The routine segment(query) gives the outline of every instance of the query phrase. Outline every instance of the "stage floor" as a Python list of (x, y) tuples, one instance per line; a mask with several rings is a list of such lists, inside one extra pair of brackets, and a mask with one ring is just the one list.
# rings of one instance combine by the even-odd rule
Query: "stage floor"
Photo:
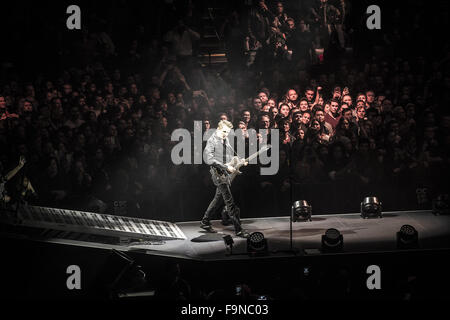
[[(402, 225), (408, 224), (412, 226), (418, 231), (420, 249), (450, 248), (450, 216), (435, 216), (429, 211), (402, 211), (400, 212), (383, 212), (383, 218), (375, 219), (362, 219), (359, 214), (313, 215), (312, 221), (300, 222), (293, 223), (293, 247), (303, 252), (303, 249), (314, 249), (306, 251), (312, 253), (321, 248), (321, 237), (328, 228), (337, 228), (344, 237), (344, 253), (353, 253), (392, 251), (396, 250), (396, 234), (400, 229)], [(206, 232), (199, 227), (199, 221), (193, 222), (181, 222), (177, 224), (186, 235), (187, 240), (170, 240), (161, 244), (139, 245), (128, 246), (128, 250), (138, 250), (150, 254), (164, 255), (181, 258), (203, 260), (244, 259), (249, 257), (246, 253), (247, 240), (234, 236), (233, 226), (222, 226), (220, 221), (211, 221), (218, 233), (215, 241), (203, 242), (195, 242), (205, 238)], [(293, 255), (285, 251), (290, 248), (289, 227), (289, 217), (273, 217), (267, 218), (242, 219), (242, 226), (250, 232), (261, 231), (267, 239), (270, 255), (274, 257)], [(222, 237), (227, 234), (232, 235), (234, 240), (233, 256), (228, 255)]]
[[(334, 228), (340, 231), (344, 240), (344, 248), (343, 253), (347, 254), (397, 251), (397, 243), (396, 234), (404, 224), (408, 224), (414, 227), (418, 232), (419, 240), (419, 249), (450, 249), (450, 216), (435, 216), (429, 211), (401, 211), (397, 212), (384, 212), (382, 218), (372, 219), (362, 219), (359, 213), (349, 214), (313, 215), (311, 221), (293, 223), (293, 248), (299, 251), (297, 255), (313, 255), (322, 254), (318, 251), (321, 247), (321, 237), (327, 229)], [(234, 235), (233, 226), (222, 226), (220, 220), (215, 220), (211, 222), (218, 233), (212, 235), (199, 228), (199, 221), (176, 223), (186, 236), (187, 240), (149, 241), (118, 244), (109, 244), (93, 242), (85, 242), (60, 238), (40, 239), (31, 238), (25, 235), (11, 234), (4, 235), (10, 238), (39, 241), (40, 242), (101, 249), (106, 250), (114, 249), (128, 252), (202, 261), (242, 259), (255, 259), (247, 254), (247, 240)], [(272, 258), (293, 256), (293, 252), (287, 252), (290, 248), (289, 227), (289, 217), (279, 217), (242, 219), (242, 226), (251, 233), (258, 231), (263, 233), (268, 243), (269, 253), (268, 257)], [(234, 242), (233, 255), (229, 255), (223, 240), (223, 235), (232, 235)]]

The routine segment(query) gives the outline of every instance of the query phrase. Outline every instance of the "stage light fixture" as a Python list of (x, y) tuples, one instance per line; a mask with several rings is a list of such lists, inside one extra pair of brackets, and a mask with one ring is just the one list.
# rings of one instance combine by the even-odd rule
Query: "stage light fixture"
[(369, 197), (365, 197), (361, 203), (360, 205), (360, 209), (361, 217), (366, 218), (364, 219), (371, 218), (382, 218), (382, 204), (377, 197), (371, 196)]
[(400, 249), (414, 249), (419, 247), (418, 238), (418, 233), (416, 229), (412, 226), (410, 225), (403, 225), (397, 233), (397, 248)]
[(232, 253), (234, 241), (231, 235), (224, 235), (223, 238), (223, 240), (227, 249), (229, 248), (230, 252), (231, 255)]
[(254, 232), (250, 234), (250, 235), (247, 239), (247, 251), (248, 253), (259, 254), (263, 254), (267, 253), (268, 249), (267, 241), (264, 237), (263, 233), (259, 232)]
[(223, 238), (224, 242), (226, 246), (232, 246), (234, 242), (234, 241), (231, 235), (224, 235)]
[(438, 215), (446, 215), (450, 213), (450, 198), (448, 194), (441, 194), (436, 197), (436, 198), (432, 200), (432, 210), (433, 214)]
[(337, 229), (331, 228), (327, 229), (324, 235), (322, 235), (322, 252), (337, 252), (342, 251), (343, 247), (343, 237)]
[(296, 252), (293, 247), (293, 233), (292, 226), (293, 222), (302, 221), (312, 221), (311, 217), (312, 215), (312, 206), (308, 204), (309, 203), (305, 200), (298, 200), (294, 202), (293, 202), (291, 207), (290, 222), (290, 251), (292, 252)]
[(312, 210), (312, 206), (308, 204), (309, 203), (305, 200), (298, 200), (293, 203), (292, 210), (292, 218), (293, 222), (296, 222), (302, 220), (307, 220), (311, 221)]

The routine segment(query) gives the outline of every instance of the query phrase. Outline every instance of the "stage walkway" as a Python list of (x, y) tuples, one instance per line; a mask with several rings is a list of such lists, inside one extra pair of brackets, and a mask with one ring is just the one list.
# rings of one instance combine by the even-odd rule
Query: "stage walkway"
[[(400, 229), (402, 225), (408, 224), (414, 227), (418, 232), (420, 249), (450, 248), (450, 216), (435, 216), (429, 211), (403, 211), (401, 212), (384, 212), (382, 218), (374, 219), (362, 219), (359, 213), (351, 214), (323, 215), (313, 215), (312, 221), (300, 222), (293, 223), (293, 247), (299, 250), (299, 254), (304, 254), (304, 248), (308, 254), (312, 254), (321, 247), (321, 237), (328, 228), (337, 228), (344, 237), (344, 253), (352, 253), (393, 251), (397, 250), (396, 234)], [(158, 244), (129, 246), (127, 250), (135, 250), (144, 251), (148, 254), (167, 255), (182, 258), (200, 260), (241, 259), (250, 258), (246, 253), (247, 240), (234, 236), (233, 226), (221, 226), (220, 221), (211, 221), (218, 234), (211, 236), (199, 227), (199, 221), (177, 223), (186, 236), (187, 240), (173, 240)], [(266, 218), (242, 219), (242, 226), (250, 232), (258, 231), (263, 233), (268, 242), (270, 256), (277, 257), (293, 254), (286, 252), (290, 247), (289, 217), (272, 217)], [(228, 255), (222, 237), (227, 234), (232, 235), (234, 240), (233, 256)]]

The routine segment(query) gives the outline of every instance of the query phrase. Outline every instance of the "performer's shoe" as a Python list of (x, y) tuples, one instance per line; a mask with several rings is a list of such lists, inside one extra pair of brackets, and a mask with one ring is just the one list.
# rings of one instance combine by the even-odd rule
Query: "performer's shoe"
[(242, 230), (236, 233), (236, 236), (244, 238), (248, 238), (250, 235), (246, 230), (242, 229)]
[(216, 233), (217, 231), (214, 229), (209, 221), (201, 221), (200, 226), (203, 229), (208, 232), (212, 233)]

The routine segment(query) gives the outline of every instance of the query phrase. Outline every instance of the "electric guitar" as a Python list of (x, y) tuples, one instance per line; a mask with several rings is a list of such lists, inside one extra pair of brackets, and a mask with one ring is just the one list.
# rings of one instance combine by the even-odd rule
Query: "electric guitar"
[(250, 161), (255, 158), (260, 154), (270, 149), (272, 145), (263, 145), (261, 149), (247, 158), (244, 159), (237, 156), (232, 157), (232, 159), (227, 163), (224, 164), (227, 166), (231, 166), (236, 170), (232, 173), (227, 172), (225, 169), (221, 175), (216, 168), (212, 167), (210, 170), (212, 174), (213, 178), (214, 184), (217, 185), (221, 183), (228, 182), (230, 185), (236, 176), (243, 173), (239, 170), (245, 163)]

